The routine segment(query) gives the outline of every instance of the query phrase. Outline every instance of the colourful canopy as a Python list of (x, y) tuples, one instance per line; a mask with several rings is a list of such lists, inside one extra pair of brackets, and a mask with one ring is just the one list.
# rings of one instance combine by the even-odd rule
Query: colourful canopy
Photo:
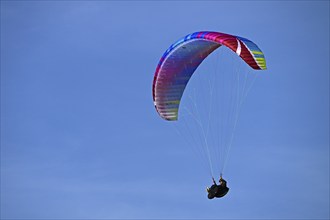
[(156, 110), (163, 119), (172, 121), (178, 119), (178, 110), (182, 95), (187, 84), (193, 73), (205, 58), (216, 49), (222, 45), (223, 45), (229, 48), (242, 58), (251, 68), (258, 70), (262, 70), (266, 69), (265, 57), (262, 51), (251, 41), (245, 38), (217, 32), (196, 32), (186, 36), (169, 47), (165, 52), (161, 58), (156, 69), (153, 82), (153, 99)]

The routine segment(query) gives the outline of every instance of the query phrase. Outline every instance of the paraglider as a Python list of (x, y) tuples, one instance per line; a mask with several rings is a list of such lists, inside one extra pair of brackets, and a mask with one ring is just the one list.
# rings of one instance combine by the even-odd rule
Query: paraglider
[[(154, 105), (160, 117), (168, 121), (177, 121), (179, 117), (179, 108), (185, 90), (189, 81), (200, 64), (212, 53), (221, 46), (225, 46), (235, 53), (249, 66), (255, 70), (266, 70), (266, 61), (263, 53), (255, 43), (245, 38), (224, 33), (203, 31), (190, 34), (186, 36), (170, 46), (165, 52), (157, 65), (153, 80), (152, 93)], [(208, 161), (210, 167), (213, 180), (213, 185), (208, 190), (208, 198), (220, 198), (227, 194), (229, 190), (227, 183), (222, 177), (224, 166), (227, 159), (226, 155), (219, 158), (222, 158), (220, 173), (220, 184), (217, 185), (213, 177), (213, 165), (216, 160), (216, 156), (211, 153), (211, 145), (208, 139), (213, 128), (210, 125), (212, 108), (210, 109), (206, 117), (208, 122), (204, 129), (201, 124), (201, 120), (194, 116), (192, 120), (196, 122), (197, 126), (201, 131), (201, 145), (205, 148), (204, 152)], [(222, 145), (226, 147), (231, 146), (234, 132), (237, 122), (239, 110), (236, 109), (242, 104), (241, 100), (238, 100), (237, 105), (227, 104), (230, 107), (228, 111), (232, 116), (227, 117), (231, 124), (227, 130), (232, 131), (221, 140), (219, 144), (214, 141), (214, 145)], [(245, 92), (245, 83), (244, 88), (238, 91), (238, 96), (228, 92), (228, 96), (232, 96), (232, 101), (245, 96), (240, 94)], [(189, 114), (193, 116), (193, 109), (186, 108)], [(222, 153), (228, 154), (228, 149)], [(217, 137), (221, 134), (215, 132)], [(207, 96), (202, 99), (208, 99)], [(221, 107), (226, 106), (224, 103)]]
[(228, 193), (229, 189), (227, 186), (227, 181), (222, 178), (222, 174), (220, 177), (219, 183), (221, 184), (217, 185), (215, 180), (212, 177), (213, 183), (214, 184), (210, 187), (211, 188), (207, 187), (208, 197), (210, 199), (216, 198), (220, 198), (224, 196)]

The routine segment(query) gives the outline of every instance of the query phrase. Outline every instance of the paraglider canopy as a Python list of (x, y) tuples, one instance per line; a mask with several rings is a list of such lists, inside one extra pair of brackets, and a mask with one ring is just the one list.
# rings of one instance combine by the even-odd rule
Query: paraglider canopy
[(252, 68), (256, 70), (262, 70), (266, 69), (265, 58), (263, 52), (259, 49), (257, 45), (248, 39), (223, 33), (215, 32), (195, 32), (184, 37), (169, 47), (162, 56), (157, 66), (154, 76), (152, 91), (154, 104), (157, 111), (164, 120), (174, 121), (178, 119), (178, 111), (181, 99), (186, 86), (193, 73), (206, 57), (222, 45), (228, 47), (239, 56)]

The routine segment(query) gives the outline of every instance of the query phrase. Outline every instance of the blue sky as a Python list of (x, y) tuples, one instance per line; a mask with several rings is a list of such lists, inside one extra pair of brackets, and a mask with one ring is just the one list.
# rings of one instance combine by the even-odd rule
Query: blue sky
[[(159, 2), (145, 1), (1, 1), (1, 219), (26, 218), (34, 219), (147, 218), (278, 219), (329, 219), (329, 1), (206, 1), (163, 1)], [(265, 54), (268, 68), (256, 81), (243, 108), (227, 167), (226, 178), (231, 189), (228, 195), (222, 199), (209, 201), (206, 197), (205, 187), (211, 183), (208, 173), (204, 170), (194, 152), (189, 149), (168, 123), (160, 119), (153, 106), (151, 88), (154, 72), (159, 59), (168, 46), (187, 34), (203, 30), (219, 31), (249, 38), (258, 44)]]

